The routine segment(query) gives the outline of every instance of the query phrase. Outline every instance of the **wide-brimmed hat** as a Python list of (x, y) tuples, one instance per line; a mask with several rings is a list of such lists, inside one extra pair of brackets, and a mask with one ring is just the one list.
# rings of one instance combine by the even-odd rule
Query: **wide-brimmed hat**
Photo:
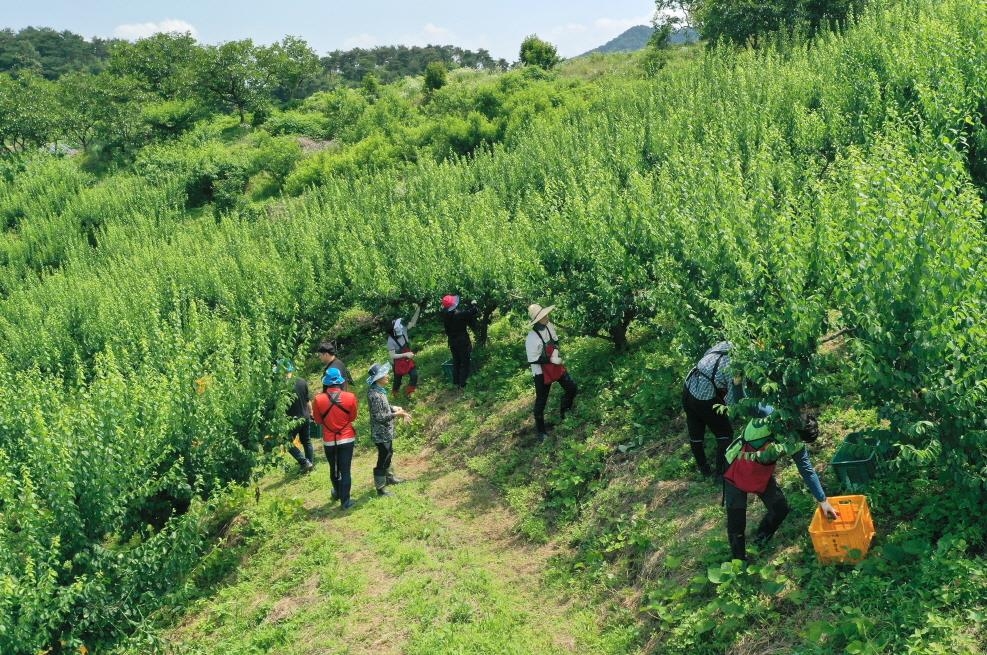
[(331, 366), (326, 372), (322, 380), (322, 384), (328, 386), (339, 386), (345, 384), (345, 379), (339, 369)]
[(406, 335), (406, 329), (403, 323), (403, 318), (398, 318), (393, 321), (392, 326), (392, 332), (396, 337), (400, 337)]
[(389, 374), (391, 369), (390, 365), (385, 363), (386, 364), (374, 364), (369, 368), (367, 382), (368, 386), (373, 384), (377, 381)]
[(292, 361), (286, 358), (282, 358), (277, 360), (276, 364), (273, 368), (274, 372), (291, 373), (295, 371), (295, 367)]
[(529, 316), (533, 325), (537, 323), (551, 313), (555, 308), (554, 304), (547, 307), (543, 307), (538, 304), (531, 304), (528, 308)]
[(442, 297), (441, 303), (442, 307), (447, 310), (451, 310), (456, 308), (459, 303), (459, 296), (449, 294)]

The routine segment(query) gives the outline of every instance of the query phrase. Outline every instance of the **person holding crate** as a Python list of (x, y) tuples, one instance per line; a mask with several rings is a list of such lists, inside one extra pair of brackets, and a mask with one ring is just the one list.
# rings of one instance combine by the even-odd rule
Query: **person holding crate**
[(404, 376), (408, 376), (408, 384), (405, 388), (405, 395), (410, 399), (417, 387), (418, 381), (418, 373), (413, 351), (410, 344), (408, 333), (416, 326), (420, 313), (420, 306), (416, 306), (414, 313), (409, 322), (405, 325), (402, 318), (395, 319), (388, 334), (387, 347), (393, 370), (394, 376), (392, 388), (392, 394), (396, 395), (400, 390)]
[(766, 506), (767, 512), (757, 528), (754, 538), (755, 543), (762, 545), (772, 537), (790, 511), (787, 501), (774, 476), (775, 464), (784, 454), (792, 457), (806, 485), (816, 500), (823, 515), (832, 521), (839, 517), (838, 513), (829, 502), (818, 476), (811, 463), (805, 444), (813, 442), (818, 438), (818, 426), (813, 416), (802, 416), (797, 427), (794, 431), (798, 438), (791, 437), (785, 426), (770, 419), (775, 409), (768, 405), (758, 405), (755, 417), (749, 421), (741, 435), (728, 446), (725, 457), (728, 466), (723, 476), (728, 540), (733, 558), (746, 561), (746, 514), (748, 494), (755, 493)]

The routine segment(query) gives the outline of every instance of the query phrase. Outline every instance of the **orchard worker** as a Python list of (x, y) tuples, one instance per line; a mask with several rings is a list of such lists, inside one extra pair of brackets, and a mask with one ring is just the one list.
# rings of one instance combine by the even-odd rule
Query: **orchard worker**
[(351, 485), (351, 466), (356, 436), (356, 431), (353, 424), (357, 416), (358, 408), (356, 396), (352, 393), (343, 389), (345, 382), (343, 375), (339, 369), (331, 366), (323, 378), (324, 391), (316, 395), (313, 404), (313, 415), (315, 420), (322, 428), (324, 452), (329, 463), (332, 488), (331, 499), (339, 499), (342, 510), (349, 509), (354, 504), (350, 497)]
[(323, 375), (329, 372), (329, 368), (335, 368), (339, 370), (345, 381), (342, 390), (349, 391), (353, 384), (353, 380), (348, 370), (343, 361), (336, 356), (336, 348), (335, 344), (329, 341), (322, 341), (318, 348), (318, 354), (320, 361), (324, 364)]
[(383, 496), (390, 495), (386, 488), (390, 484), (397, 484), (403, 481), (395, 476), (392, 465), (393, 449), (393, 439), (395, 435), (395, 419), (399, 417), (407, 421), (411, 419), (411, 414), (399, 407), (390, 404), (387, 397), (387, 388), (390, 366), (386, 364), (375, 364), (370, 367), (367, 380), (370, 415), (371, 436), (378, 450), (377, 464), (373, 470), (374, 485), (378, 494)]
[(567, 411), (571, 409), (577, 392), (577, 386), (567, 371), (561, 356), (558, 337), (555, 326), (549, 320), (549, 315), (556, 306), (543, 307), (537, 304), (531, 304), (528, 309), (532, 326), (525, 343), (527, 358), (533, 376), (535, 391), (534, 417), (539, 442), (544, 442), (548, 434), (544, 414), (551, 386), (556, 380), (565, 392), (560, 404), (560, 420), (564, 420)]
[(779, 422), (769, 420), (775, 410), (769, 405), (759, 405), (755, 417), (746, 426), (741, 436), (730, 444), (725, 458), (729, 464), (724, 475), (724, 502), (726, 509), (727, 534), (733, 558), (746, 561), (746, 520), (747, 494), (754, 493), (761, 499), (767, 510), (754, 535), (754, 542), (759, 546), (765, 544), (771, 538), (790, 511), (787, 501), (774, 476), (775, 464), (781, 456), (788, 455), (792, 457), (805, 483), (817, 502), (822, 513), (831, 520), (838, 518), (838, 513), (828, 501), (818, 476), (811, 464), (805, 443), (814, 442), (818, 437), (818, 426), (814, 417), (804, 416), (797, 421), (797, 429), (788, 429)]
[(408, 375), (408, 384), (405, 388), (405, 395), (410, 399), (417, 387), (418, 381), (418, 373), (415, 360), (415, 354), (411, 347), (408, 335), (409, 331), (415, 328), (420, 314), (420, 306), (416, 306), (414, 314), (406, 326), (401, 317), (394, 320), (388, 333), (387, 346), (394, 373), (392, 392), (395, 396), (400, 390), (404, 376)]
[(686, 416), (690, 446), (699, 472), (705, 476), (715, 475), (708, 462), (705, 451), (705, 432), (708, 427), (716, 439), (716, 459), (715, 476), (722, 476), (726, 466), (724, 456), (727, 448), (733, 438), (733, 427), (730, 419), (724, 408), (717, 409), (717, 405), (728, 406), (743, 398), (742, 375), (731, 375), (730, 369), (732, 344), (728, 341), (723, 341), (709, 349), (687, 375), (683, 388), (682, 403)]
[[(302, 473), (308, 473), (314, 469), (314, 450), (310, 439), (309, 426), (312, 417), (309, 396), (308, 382), (303, 378), (295, 375), (294, 363), (287, 359), (279, 359), (275, 368), (284, 373), (285, 379), (292, 385), (292, 401), (287, 410), (288, 416), (292, 419), (294, 424), (289, 434), (291, 439), (288, 451), (297, 462)], [(296, 438), (302, 446), (304, 453), (294, 443)]]
[(461, 389), (465, 388), (470, 373), (472, 345), (469, 334), (468, 328), (475, 332), (477, 328), (476, 319), (478, 312), (475, 300), (466, 308), (460, 307), (460, 297), (455, 295), (446, 295), (441, 300), (442, 310), (441, 314), (452, 358), (452, 369), (453, 383)]

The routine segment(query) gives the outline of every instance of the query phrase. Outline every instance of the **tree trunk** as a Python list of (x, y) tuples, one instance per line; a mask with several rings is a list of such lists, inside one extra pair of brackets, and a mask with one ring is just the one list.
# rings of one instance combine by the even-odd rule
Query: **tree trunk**
[(476, 332), (477, 346), (482, 347), (487, 344), (489, 326), (491, 322), (493, 313), (498, 309), (496, 304), (485, 305), (481, 311), (477, 324), (478, 328)]
[(627, 309), (622, 316), (620, 322), (610, 327), (609, 330), (610, 337), (614, 344), (615, 348), (618, 352), (625, 352), (628, 346), (627, 335), (627, 331), (630, 324), (634, 320), (635, 312), (631, 309)]

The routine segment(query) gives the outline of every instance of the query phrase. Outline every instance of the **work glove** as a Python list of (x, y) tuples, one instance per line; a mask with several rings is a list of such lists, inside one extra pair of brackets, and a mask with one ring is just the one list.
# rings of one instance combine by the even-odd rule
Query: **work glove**
[(558, 349), (552, 352), (550, 358), (550, 362), (553, 364), (560, 365), (564, 363), (560, 355)]

